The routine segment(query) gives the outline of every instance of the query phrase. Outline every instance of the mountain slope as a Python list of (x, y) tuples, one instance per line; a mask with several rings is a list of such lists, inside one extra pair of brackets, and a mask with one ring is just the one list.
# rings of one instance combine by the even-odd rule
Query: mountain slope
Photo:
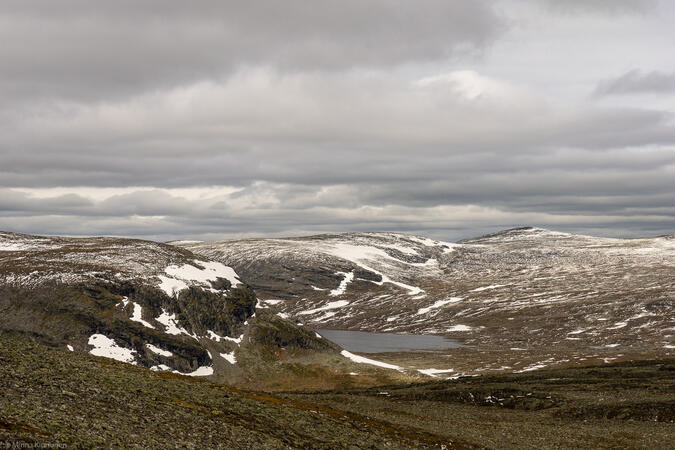
[(356, 363), (340, 353), (341, 348), (311, 331), (259, 307), (255, 293), (232, 268), (178, 247), (146, 241), (114, 238), (69, 238), (32, 236), (13, 233), (0, 233), (0, 330), (18, 331), (40, 337), (43, 342), (158, 370), (196, 376), (207, 376), (227, 382), (268, 389), (312, 388), (363, 385), (407, 379), (402, 373)]
[(248, 391), (198, 378), (160, 372), (43, 344), (25, 334), (0, 332), (0, 440), (17, 448), (60, 447), (95, 448), (311, 448), (668, 448), (672, 442), (673, 398), (673, 360), (490, 376), (467, 377), (459, 380), (380, 387), (373, 389), (272, 394)]
[(312, 327), (384, 332), (436, 334), (451, 337), (472, 346), (472, 350), (462, 349), (450, 351), (454, 370), (527, 370), (557, 364), (582, 364), (589, 359), (597, 361), (667, 355), (674, 349), (675, 241), (672, 236), (640, 239), (613, 239), (574, 235), (535, 228), (518, 228), (453, 244), (395, 233), (355, 233), (287, 239), (253, 239), (207, 243), (177, 244), (195, 253), (232, 266), (255, 288), (259, 297), (288, 317)]
[(335, 410), (312, 403), (286, 400), (266, 394), (246, 391), (196, 378), (164, 372), (153, 372), (145, 368), (93, 356), (80, 352), (72, 353), (63, 348), (51, 348), (23, 334), (0, 332), (0, 417), (0, 441), (18, 448), (40, 448), (58, 445), (77, 448), (219, 448), (230, 449), (267, 448), (340, 448), (350, 446), (373, 448), (386, 442), (389, 448), (437, 448), (442, 445), (452, 448), (478, 448), (458, 441), (453, 445), (447, 437), (421, 430), (372, 419), (362, 415)]

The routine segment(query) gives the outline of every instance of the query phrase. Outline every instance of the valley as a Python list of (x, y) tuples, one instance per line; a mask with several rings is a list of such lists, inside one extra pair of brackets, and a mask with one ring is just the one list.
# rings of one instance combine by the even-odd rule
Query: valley
[[(0, 332), (3, 399), (0, 403), (0, 439), (38, 443), (52, 440), (87, 447), (113, 441), (120, 445), (166, 446), (169, 441), (189, 447), (198, 442), (221, 448), (280, 447), (494, 448), (555, 446), (580, 448), (664, 446), (674, 421), (675, 241), (672, 236), (635, 239), (608, 239), (562, 233), (536, 228), (519, 228), (453, 243), (396, 233), (353, 233), (282, 239), (254, 239), (212, 242), (184, 241), (165, 243), (119, 238), (69, 238), (0, 233)], [(83, 403), (85, 398), (94, 398), (101, 417)], [(129, 413), (120, 411), (120, 404), (130, 405)]]

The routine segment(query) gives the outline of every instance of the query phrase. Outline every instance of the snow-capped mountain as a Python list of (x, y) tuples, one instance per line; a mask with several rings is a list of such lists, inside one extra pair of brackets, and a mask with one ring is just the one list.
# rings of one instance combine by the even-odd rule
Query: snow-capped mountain
[(472, 350), (455, 350), (453, 354), (453, 367), (468, 370), (524, 370), (558, 364), (572, 364), (590, 360), (607, 361), (670, 354), (674, 348), (675, 240), (672, 236), (637, 239), (612, 239), (568, 234), (536, 228), (519, 228), (454, 243), (395, 233), (355, 233), (284, 239), (252, 239), (206, 243), (177, 243), (196, 254), (231, 266), (254, 287), (259, 298), (285, 316), (311, 327), (383, 332), (439, 334), (470, 344)]

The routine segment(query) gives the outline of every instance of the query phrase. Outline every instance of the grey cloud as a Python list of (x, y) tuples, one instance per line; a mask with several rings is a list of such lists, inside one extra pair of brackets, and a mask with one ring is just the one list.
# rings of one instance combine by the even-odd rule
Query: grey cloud
[[(652, 15), (614, 17), (649, 10), (651, 2), (403, 1), (234, 2), (120, 1), (115, 2), (10, 0), (0, 3), (0, 161), (0, 228), (25, 232), (84, 235), (107, 234), (140, 236), (158, 239), (296, 235), (321, 232), (390, 230), (413, 232), (452, 240), (521, 224), (611, 235), (662, 234), (674, 230), (675, 124), (670, 106), (635, 101), (619, 95), (610, 103), (587, 97), (592, 82), (585, 81), (577, 99), (564, 90), (578, 79), (598, 79), (595, 48), (567, 48), (565, 33), (587, 33), (612, 49), (617, 20), (622, 27), (641, 22), (625, 40), (641, 36)], [(552, 35), (533, 26), (522, 43), (509, 43), (509, 52), (528, 51), (552, 38), (550, 64), (565, 76), (549, 78), (541, 60), (513, 59), (527, 68), (515, 68), (511, 58), (491, 66), (501, 36), (524, 39), (512, 30), (540, 19), (550, 26)], [(663, 72), (633, 72), (605, 83), (605, 95), (658, 89), (666, 93), (670, 75)], [(624, 54), (602, 56), (622, 68)], [(20, 188), (45, 188), (36, 195), (20, 192)], [(127, 188), (104, 196), (99, 188)], [(205, 195), (183, 192), (200, 186)], [(550, 91), (563, 88), (564, 98)]]
[(216, 79), (243, 65), (269, 65), (290, 69), (350, 69), (356, 66), (375, 67), (437, 59), (482, 48), (502, 32), (504, 24), (486, 1), (434, 0), (411, 2), (403, 0), (347, 1), (323, 0), (308, 2), (298, 0), (284, 1), (162, 1), (142, 2), (122, 1), (99, 3), (84, 1), (43, 2), (18, 0), (2, 2), (0, 6), (0, 60), (0, 91), (5, 99), (62, 98), (106, 98), (206, 79)]
[[(391, 83), (380, 74), (382, 88), (373, 87), (373, 81), (335, 81), (326, 76), (263, 76), (261, 81), (232, 80), (223, 85), (201, 85), (183, 92), (168, 91), (134, 101), (72, 108), (67, 115), (49, 108), (16, 118), (15, 125), (0, 124), (0, 186), (128, 186), (173, 187), (224, 185), (247, 186), (256, 181), (313, 185), (334, 185), (367, 181), (373, 183), (438, 180), (447, 174), (555, 166), (563, 169), (629, 167), (636, 171), (642, 166), (659, 167), (673, 160), (669, 151), (635, 151), (641, 147), (669, 146), (675, 143), (675, 131), (668, 112), (633, 108), (599, 108), (588, 104), (576, 109), (541, 106), (530, 100), (490, 98), (468, 101), (451, 92), (420, 90), (403, 83)], [(601, 151), (629, 148), (634, 150), (616, 151), (606, 159)], [(187, 97), (192, 103), (176, 108)]]
[(593, 93), (596, 96), (622, 95), (629, 94), (662, 94), (675, 93), (675, 72), (669, 73), (658, 71), (644, 72), (636, 69), (627, 72), (618, 77), (599, 82)]
[(603, 13), (627, 13), (644, 12), (652, 10), (658, 5), (658, 0), (566, 0), (562, 1), (558, 0), (545, 0), (545, 5), (553, 10), (569, 13), (586, 13), (590, 12)]

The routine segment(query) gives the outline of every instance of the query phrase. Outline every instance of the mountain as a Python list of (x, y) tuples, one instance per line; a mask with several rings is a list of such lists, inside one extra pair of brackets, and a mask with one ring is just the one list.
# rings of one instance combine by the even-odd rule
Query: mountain
[[(242, 448), (488, 448), (666, 448), (673, 438), (673, 345), (674, 241), (672, 237), (622, 240), (573, 235), (525, 227), (454, 243), (395, 233), (355, 233), (288, 239), (256, 239), (211, 243), (189, 242), (159, 243), (134, 239), (45, 237), (0, 232), (0, 404), (0, 441), (22, 446)], [(463, 345), (451, 348), (377, 353), (344, 349), (316, 332), (331, 336), (329, 329), (401, 334), (396, 338), (413, 339), (408, 332), (450, 337)]]
[[(671, 356), (674, 346), (675, 239), (671, 236), (639, 239), (610, 239), (561, 233), (537, 228), (519, 228), (453, 243), (397, 233), (351, 233), (283, 239), (251, 239), (204, 243), (192, 241), (164, 243), (118, 238), (69, 238), (0, 233), (0, 329), (24, 332), (51, 344), (161, 370), (213, 378), (254, 388), (281, 389), (369, 385), (427, 377), (449, 377), (495, 371), (516, 372), (555, 366), (569, 366)], [(327, 329), (444, 336), (460, 344), (453, 348), (360, 355), (366, 350), (346, 351), (315, 332)]]
[[(255, 293), (232, 268), (179, 247), (141, 240), (112, 238), (70, 238), (33, 236), (14, 233), (0, 233), (0, 330), (19, 332), (40, 338), (41, 342), (150, 368), (155, 370), (195, 376), (206, 376), (251, 387), (285, 388), (294, 387), (324, 387), (392, 381), (401, 376), (371, 365), (367, 371), (340, 353), (340, 348), (312, 331), (264, 310), (257, 312)], [(352, 376), (358, 369), (360, 376)]]
[(528, 227), (519, 228), (453, 243), (396, 233), (353, 233), (282, 239), (251, 239), (214, 242), (175, 243), (199, 255), (232, 266), (255, 290), (262, 303), (274, 308), (279, 314), (312, 328), (443, 335), (469, 346), (445, 351), (440, 359), (437, 353), (387, 355), (387, 360), (408, 368), (443, 363), (458, 373), (479, 373), (485, 371), (526, 371), (556, 365), (572, 365), (670, 355), (674, 349), (675, 243), (673, 236), (633, 239), (615, 239), (584, 236)]

